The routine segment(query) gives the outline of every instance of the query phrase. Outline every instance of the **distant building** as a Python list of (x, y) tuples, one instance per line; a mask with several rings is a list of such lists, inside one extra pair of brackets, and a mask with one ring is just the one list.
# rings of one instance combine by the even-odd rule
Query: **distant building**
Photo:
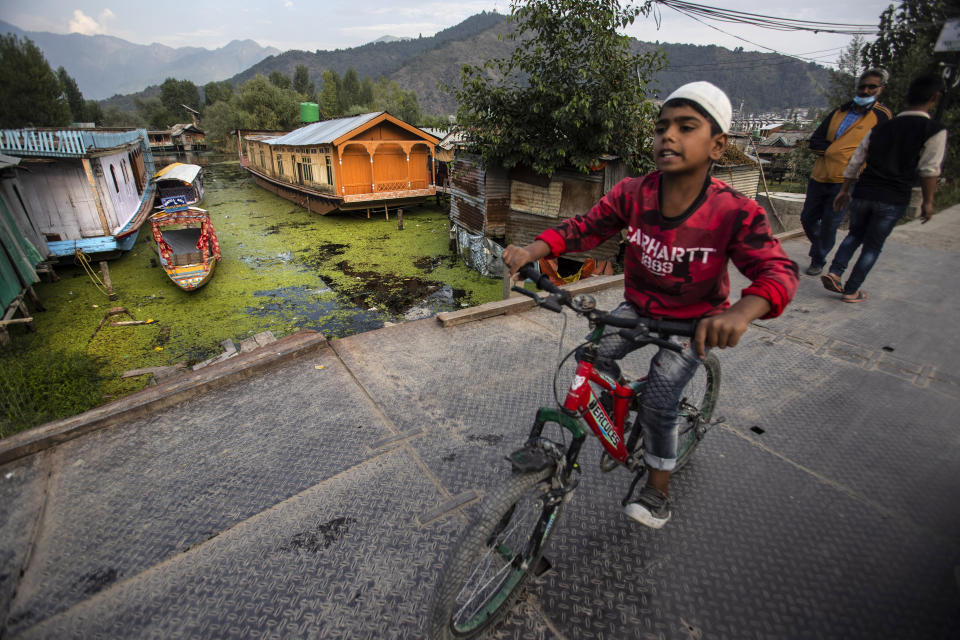
[(195, 124), (175, 124), (168, 130), (149, 130), (148, 134), (151, 148), (154, 152), (162, 152), (167, 151), (182, 152), (202, 150), (206, 148), (205, 133)]
[(152, 208), (155, 190), (149, 179), (156, 170), (145, 129), (119, 130), (32, 128), (0, 131), (0, 153), (19, 158), (20, 172), (5, 175), (3, 186), (6, 201), (19, 227), (45, 257), (71, 256), (78, 250), (88, 253), (109, 254), (130, 249), (136, 239), (137, 232)]

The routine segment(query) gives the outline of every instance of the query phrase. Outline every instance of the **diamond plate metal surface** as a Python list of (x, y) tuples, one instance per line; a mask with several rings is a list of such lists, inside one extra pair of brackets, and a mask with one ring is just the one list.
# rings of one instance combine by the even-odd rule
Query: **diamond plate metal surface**
[(220, 534), (233, 525), (349, 467), (366, 457), (365, 443), (390, 433), (365, 397), (351, 386), (340, 384), (347, 374), (333, 354), (325, 351), (242, 384), (218, 390), (145, 419), (98, 432), (59, 447), (53, 454), (56, 472), (52, 481), (46, 520), (38, 538), (31, 568), (21, 583), (6, 626), (15, 633), (116, 583)]
[(438, 570), (437, 557), (445, 552), (456, 529), (463, 525), (456, 518), (428, 527), (416, 526), (417, 512), (438, 494), (404, 450), (395, 450), (364, 462), (317, 484), (159, 566), (118, 583), (69, 610), (23, 632), (23, 638), (84, 638), (99, 637), (154, 638), (243, 637), (380, 639), (393, 638), (421, 638), (428, 605)]
[(33, 535), (42, 510), (47, 481), (50, 471), (49, 455), (36, 455), (0, 468), (0, 626), (7, 617), (12, 600), (31, 545)]

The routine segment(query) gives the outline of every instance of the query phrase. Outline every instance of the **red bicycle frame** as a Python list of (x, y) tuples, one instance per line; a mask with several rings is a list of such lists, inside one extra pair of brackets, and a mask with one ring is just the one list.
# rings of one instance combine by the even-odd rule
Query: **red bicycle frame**
[[(578, 413), (596, 435), (609, 455), (620, 463), (626, 463), (628, 456), (624, 435), (625, 423), (631, 402), (636, 392), (631, 386), (626, 386), (597, 371), (593, 363), (584, 358), (578, 365), (563, 405), (567, 411)], [(613, 418), (610, 417), (593, 392), (590, 381), (611, 392), (614, 401)]]

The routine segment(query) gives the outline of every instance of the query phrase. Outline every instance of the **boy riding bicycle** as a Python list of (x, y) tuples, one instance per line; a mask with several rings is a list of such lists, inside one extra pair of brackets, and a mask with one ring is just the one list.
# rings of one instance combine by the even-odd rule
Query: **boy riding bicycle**
[[(764, 210), (756, 203), (710, 175), (710, 167), (725, 151), (732, 112), (728, 97), (708, 81), (684, 85), (672, 93), (662, 107), (655, 126), (654, 155), (657, 170), (644, 177), (623, 179), (586, 214), (569, 219), (542, 234), (527, 247), (508, 246), (501, 257), (512, 274), (526, 263), (571, 252), (590, 250), (626, 227), (628, 242), (625, 257), (625, 301), (613, 313), (624, 318), (648, 317), (678, 319), (701, 318), (692, 344), (684, 342), (682, 354), (661, 347), (651, 362), (639, 419), (643, 432), (648, 479), (638, 498), (624, 509), (628, 516), (650, 527), (661, 528), (670, 517), (669, 476), (676, 463), (678, 408), (682, 391), (711, 347), (734, 347), (753, 319), (778, 317), (796, 292), (799, 270), (772, 235)], [(609, 326), (601, 341), (597, 367), (617, 378), (621, 373), (615, 361), (639, 347)], [(729, 305), (728, 258), (752, 281), (735, 305)]]

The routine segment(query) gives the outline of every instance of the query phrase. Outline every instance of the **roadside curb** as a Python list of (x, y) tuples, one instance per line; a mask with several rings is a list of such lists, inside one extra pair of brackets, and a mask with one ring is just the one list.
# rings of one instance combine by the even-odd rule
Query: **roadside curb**
[(129, 420), (178, 403), (206, 392), (246, 378), (297, 357), (327, 346), (327, 342), (323, 335), (314, 331), (305, 330), (284, 337), (269, 345), (201, 369), (183, 374), (78, 415), (45, 424), (0, 440), (0, 465), (25, 457), (96, 430)]

